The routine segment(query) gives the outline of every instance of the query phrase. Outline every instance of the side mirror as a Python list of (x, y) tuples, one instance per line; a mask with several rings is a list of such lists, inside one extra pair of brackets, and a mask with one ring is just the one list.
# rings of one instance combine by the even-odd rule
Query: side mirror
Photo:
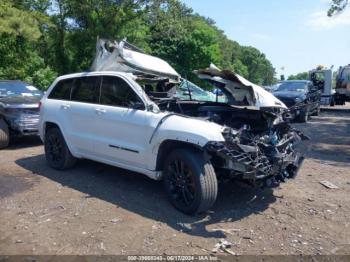
[(142, 102), (138, 102), (140, 101), (133, 103), (132, 108), (133, 109), (140, 110), (144, 110), (145, 108), (144, 103)]

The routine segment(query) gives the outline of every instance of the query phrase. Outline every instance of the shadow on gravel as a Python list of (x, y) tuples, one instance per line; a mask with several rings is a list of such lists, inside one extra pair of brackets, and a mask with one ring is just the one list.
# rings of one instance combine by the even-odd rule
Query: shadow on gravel
[(194, 236), (223, 238), (227, 236), (221, 231), (211, 231), (207, 230), (206, 226), (220, 222), (231, 221), (236, 221), (253, 214), (261, 212), (268, 208), (270, 204), (276, 201), (271, 189), (267, 189), (263, 190), (243, 187), (230, 182), (220, 185), (218, 198), (212, 212), (206, 214), (194, 216), (188, 216), (181, 213), (172, 207), (166, 198), (161, 182), (154, 181), (142, 175), (121, 169), (87, 160), (83, 160), (79, 161), (76, 167), (70, 170), (64, 171), (57, 171), (47, 167), (44, 155), (39, 155), (33, 157), (23, 158), (16, 161), (16, 164), (34, 173), (57, 182), (63, 185), (87, 194), (91, 197), (100, 199), (145, 217), (165, 223), (177, 230)]
[(33, 178), (31, 175), (29, 176), (26, 174), (18, 174), (14, 175), (0, 175), (0, 199), (28, 190), (33, 186), (35, 182), (38, 182), (38, 179)]
[(340, 165), (347, 165), (350, 161), (350, 113), (349, 118), (341, 119), (343, 120), (329, 118), (325, 119), (321, 117), (314, 117), (308, 124), (299, 124), (295, 125), (296, 128), (301, 130), (306, 135), (310, 136), (311, 140), (300, 147), (306, 152), (306, 158), (313, 158), (322, 161), (331, 161), (336, 162)]

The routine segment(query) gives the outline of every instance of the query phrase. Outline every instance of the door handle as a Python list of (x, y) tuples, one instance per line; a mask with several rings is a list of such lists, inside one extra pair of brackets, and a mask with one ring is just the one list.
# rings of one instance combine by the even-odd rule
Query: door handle
[(69, 109), (70, 107), (70, 105), (68, 104), (65, 104), (61, 105), (61, 108), (64, 109)]
[(103, 114), (107, 112), (105, 111), (107, 110), (98, 108), (94, 110), (96, 111), (95, 112), (98, 114)]

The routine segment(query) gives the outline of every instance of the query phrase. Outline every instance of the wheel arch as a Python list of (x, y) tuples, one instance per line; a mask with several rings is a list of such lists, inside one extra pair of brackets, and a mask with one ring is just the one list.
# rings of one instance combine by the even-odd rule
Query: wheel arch
[(54, 121), (44, 121), (43, 124), (42, 131), (43, 129), (43, 136), (42, 134), (43, 140), (41, 141), (45, 142), (45, 137), (48, 130), (52, 128), (58, 128), (60, 131), (67, 145), (67, 146), (71, 153), (74, 157), (80, 157), (77, 152), (74, 146), (70, 143), (69, 144), (69, 139), (67, 138), (67, 134), (65, 134), (64, 130), (60, 124)]
[(10, 128), (9, 122), (8, 121), (5, 116), (5, 115), (2, 114), (0, 110), (0, 120), (3, 120), (9, 127)]
[(202, 146), (188, 142), (177, 140), (168, 139), (163, 141), (162, 142), (158, 149), (157, 157), (156, 162), (156, 169), (157, 171), (161, 171), (163, 169), (163, 165), (167, 156), (168, 156), (170, 152), (176, 149), (183, 148), (185, 148), (199, 152), (204, 152), (204, 150)]
[(6, 125), (10, 133), (13, 131), (11, 124), (7, 118), (6, 117), (6, 116), (0, 113), (0, 120), (2, 120)]
[(58, 128), (62, 133), (62, 130), (59, 124), (55, 123), (56, 122), (47, 121), (45, 123), (44, 121), (43, 129), (44, 133), (43, 136), (44, 134), (44, 138), (46, 134), (49, 129), (54, 128)]
[(10, 140), (10, 127), (7, 122), (6, 119), (1, 116), (0, 117), (0, 149), (6, 148), (9, 144)]

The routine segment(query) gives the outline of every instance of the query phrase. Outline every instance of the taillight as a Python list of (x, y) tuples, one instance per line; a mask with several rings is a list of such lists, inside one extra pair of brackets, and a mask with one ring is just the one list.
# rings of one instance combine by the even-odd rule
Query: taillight
[(39, 109), (40, 111), (42, 104), (42, 102), (40, 100), (38, 104)]

